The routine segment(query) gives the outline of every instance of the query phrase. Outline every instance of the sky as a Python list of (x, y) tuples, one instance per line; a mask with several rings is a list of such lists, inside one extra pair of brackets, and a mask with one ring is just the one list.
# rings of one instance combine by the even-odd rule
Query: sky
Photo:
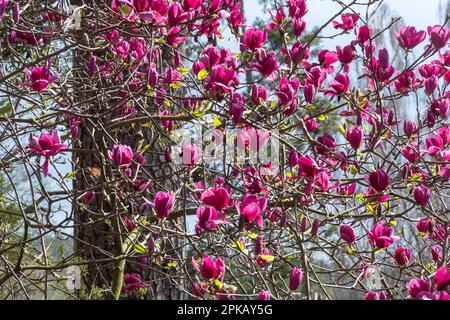
[[(389, 6), (390, 10), (394, 16), (402, 17), (404, 25), (412, 25), (419, 29), (424, 30), (429, 26), (433, 26), (437, 24), (442, 23), (439, 12), (439, 4), (448, 0), (385, 0), (384, 3)], [(308, 26), (321, 25), (335, 15), (341, 7), (336, 1), (330, 0), (308, 0), (307, 3), (309, 10), (304, 18)], [(262, 5), (259, 2), (259, 0), (244, 0), (244, 6), (247, 22), (252, 23), (258, 17), (270, 17), (267, 13), (263, 11)], [(339, 37), (333, 40), (327, 40), (323, 46), (332, 48), (346, 40), (345, 37), (351, 41), (350, 36), (344, 37)], [(322, 35), (328, 36), (334, 34), (335, 30), (331, 26), (323, 31)], [(383, 21), (383, 25), (387, 25), (390, 21)], [(347, 0), (344, 3), (352, 2)], [(366, 2), (367, 0), (357, 2)]]

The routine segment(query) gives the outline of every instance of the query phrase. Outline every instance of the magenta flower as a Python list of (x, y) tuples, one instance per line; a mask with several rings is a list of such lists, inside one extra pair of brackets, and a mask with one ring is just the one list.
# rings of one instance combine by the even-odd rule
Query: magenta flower
[(182, 163), (188, 166), (196, 164), (201, 158), (202, 154), (201, 153), (202, 149), (194, 144), (183, 144), (180, 156), (182, 157)]
[(201, 194), (201, 198), (200, 198), (206, 205), (211, 206), (220, 211), (223, 210), (228, 207), (228, 205), (230, 201), (230, 196), (227, 189), (223, 187), (220, 187), (216, 188), (211, 188), (206, 190)]
[(421, 185), (415, 187), (413, 192), (414, 198), (419, 205), (421, 206), (425, 206), (428, 202), (431, 196), (431, 189), (425, 186)]
[(336, 21), (337, 20), (332, 21), (333, 25), (335, 29), (339, 29), (347, 31), (351, 30), (355, 28), (357, 24), (359, 19), (359, 15), (357, 14), (352, 13), (350, 14), (342, 14), (340, 17), (342, 22)]
[(48, 170), (49, 160), (55, 155), (62, 152), (63, 150), (67, 149), (67, 145), (62, 143), (60, 137), (59, 132), (55, 129), (53, 129), (50, 134), (46, 133), (41, 134), (39, 138), (33, 134), (30, 135), (30, 144), (29, 151), (35, 153), (39, 154), (41, 156), (46, 157), (42, 168), (43, 170), (44, 176), (48, 176)]
[(108, 151), (108, 158), (114, 162), (116, 166), (121, 167), (128, 167), (131, 163), (134, 155), (132, 150), (129, 146), (125, 145), (114, 145), (111, 150)]
[(357, 39), (359, 43), (359, 44), (364, 46), (369, 40), (373, 34), (373, 28), (371, 25), (370, 29), (367, 25), (362, 25), (359, 29), (357, 33)]
[(417, 31), (415, 27), (409, 26), (405, 26), (407, 27), (402, 27), (397, 31), (396, 36), (400, 46), (404, 49), (406, 50), (410, 50), (414, 48), (426, 39), (426, 32), (424, 31)]
[(241, 95), (237, 93), (232, 93), (231, 97), (230, 106), (230, 113), (232, 114), (232, 118), (234, 123), (237, 124), (241, 123), (244, 111), (245, 111), (246, 107), (245, 108), (246, 103), (245, 98)]
[(297, 150), (293, 149), (292, 149), (289, 154), (288, 159), (288, 165), (292, 168), (296, 166), (298, 162), (298, 158), (299, 156)]
[(280, 104), (285, 105), (287, 105), (292, 102), (298, 89), (299, 85), (298, 79), (295, 78), (290, 81), (287, 78), (283, 77), (280, 81), (280, 88), (276, 93), (279, 100)]
[(329, 74), (333, 73), (334, 69), (333, 64), (339, 60), (338, 58), (338, 54), (336, 52), (327, 50), (324, 50), (319, 53), (318, 60), (319, 58), (319, 64), (325, 72)]
[(298, 37), (302, 34), (306, 27), (306, 21), (300, 18), (295, 18), (293, 19), (292, 20), (292, 24), (294, 35)]
[(260, 30), (255, 28), (251, 28), (246, 30), (244, 35), (242, 39), (242, 43), (244, 47), (244, 48), (248, 48), (249, 50), (254, 51), (259, 48), (261, 48), (263, 43), (267, 40), (268, 34), (267, 30)]
[(31, 71), (27, 68), (24, 69), (24, 70), (30, 81), (30, 83), (24, 85), (30, 87), (34, 90), (38, 92), (40, 92), (44, 90), (50, 84), (54, 82), (55, 82), (58, 77), (59, 76), (55, 76), (50, 73), (50, 69), (46, 67), (34, 67)]
[(304, 156), (298, 157), (299, 174), (303, 175), (301, 176), (313, 177), (318, 173), (320, 168), (319, 167), (313, 158), (312, 158), (308, 155)]
[(329, 86), (334, 89), (334, 91), (330, 90), (326, 92), (332, 95), (339, 95), (344, 93), (348, 91), (349, 86), (350, 82), (349, 78), (347, 74), (338, 74), (333, 81), (330, 81)]
[(432, 248), (431, 252), (433, 261), (436, 263), (437, 263), (442, 260), (443, 256), (442, 250), (440, 245), (433, 245)]
[(242, 199), (242, 203), (238, 211), (240, 215), (244, 220), (246, 222), (250, 224), (256, 222), (259, 228), (262, 228), (263, 224), (263, 218), (261, 214), (266, 209), (267, 203), (267, 198), (261, 197), (256, 196), (258, 195), (250, 194), (245, 194)]
[(339, 232), (342, 239), (343, 240), (348, 243), (350, 244), (354, 242), (356, 240), (356, 236), (355, 235), (354, 230), (351, 226), (344, 224), (340, 226), (340, 228)]
[(444, 26), (438, 25), (436, 25), (432, 27), (428, 27), (429, 40), (430, 42), (435, 48), (440, 49), (446, 46), (448, 41), (450, 37), (450, 32), (448, 28)]
[(387, 300), (387, 296), (385, 292), (379, 292), (379, 293), (374, 291), (370, 291), (365, 295), (364, 300)]
[(256, 51), (256, 62), (250, 62), (249, 65), (255, 67), (264, 77), (268, 77), (269, 80), (275, 80), (277, 76), (277, 71), (279, 68), (280, 64), (276, 57), (274, 52), (266, 53), (268, 52), (264, 49), (261, 48)]
[(251, 90), (251, 99), (254, 104), (259, 106), (260, 105), (268, 100), (268, 93), (265, 87), (263, 86), (258, 86), (255, 84), (253, 84)]
[(270, 292), (268, 291), (262, 290), (264, 291), (261, 291), (258, 295), (257, 300), (270, 300), (271, 298)]
[(356, 126), (351, 128), (346, 131), (345, 136), (346, 140), (349, 142), (353, 149), (357, 150), (361, 145), (363, 140), (363, 131), (361, 127), (360, 126)]
[(308, 11), (306, 4), (306, 0), (289, 0), (289, 16), (292, 18), (300, 18), (304, 16)]
[(161, 219), (164, 219), (169, 217), (175, 203), (175, 193), (173, 192), (161, 192), (161, 191), (156, 193), (153, 204), (157, 217)]
[(426, 138), (426, 143), (427, 151), (430, 156), (435, 156), (439, 154), (442, 150), (444, 147), (444, 143), (441, 136), (438, 134), (434, 135), (436, 136)]
[(450, 284), (450, 274), (449, 270), (447, 266), (443, 266), (436, 271), (435, 277), (436, 283), (435, 281), (436, 289), (439, 291), (446, 290), (447, 288)]
[(382, 249), (387, 247), (399, 240), (399, 237), (395, 236), (392, 235), (392, 227), (388, 226), (381, 222), (377, 222), (379, 223), (376, 223), (372, 231), (368, 231), (369, 241), (372, 245), (376, 246), (377, 249)]
[(357, 58), (353, 45), (349, 45), (342, 47), (337, 45), (336, 50), (339, 60), (344, 67), (344, 71), (347, 72), (349, 71), (349, 64), (354, 60)]
[(147, 286), (143, 283), (142, 282), (141, 275), (136, 273), (126, 273), (128, 274), (124, 274), (124, 278), (123, 279), (124, 283), (124, 287), (121, 289), (128, 293), (132, 293), (140, 288), (144, 288)]
[(411, 254), (411, 250), (407, 248), (400, 247), (398, 248), (397, 248), (394, 255), (395, 255), (395, 260), (399, 266), (403, 266), (408, 265), (411, 261), (412, 257)]
[(224, 219), (219, 216), (215, 208), (210, 206), (202, 206), (197, 209), (196, 213), (198, 221), (195, 227), (195, 229), (198, 236), (204, 231), (215, 231), (218, 225), (224, 223)]
[(385, 190), (389, 187), (390, 179), (390, 177), (385, 171), (381, 169), (377, 169), (376, 171), (369, 174), (368, 179), (369, 182), (372, 188), (374, 188), (376, 191), (381, 192)]
[(0, 0), (0, 23), (3, 19), (3, 16), (6, 10), (7, 5), (8, 7), (9, 0)]
[(201, 262), (201, 266), (198, 266), (198, 264), (194, 263), (194, 267), (200, 271), (204, 279), (208, 280), (215, 279), (219, 279), (219, 278), (223, 279), (225, 272), (225, 264), (222, 258), (213, 259), (209, 255), (205, 254), (202, 258)]
[(303, 278), (303, 272), (300, 268), (294, 267), (291, 271), (290, 278), (290, 282), (289, 287), (291, 291), (293, 291), (297, 290), (297, 289), (301, 283)]
[(417, 125), (415, 122), (407, 120), (405, 120), (404, 123), (404, 132), (407, 137), (410, 137), (416, 133), (417, 133), (418, 126)]
[(416, 227), (420, 234), (424, 235), (433, 233), (433, 229), (435, 224), (434, 221), (428, 218), (423, 218), (425, 219), (422, 219), (416, 223)]
[(434, 288), (431, 282), (427, 281), (423, 279), (413, 279), (408, 283), (407, 288), (407, 290), (412, 299), (430, 299), (434, 294)]

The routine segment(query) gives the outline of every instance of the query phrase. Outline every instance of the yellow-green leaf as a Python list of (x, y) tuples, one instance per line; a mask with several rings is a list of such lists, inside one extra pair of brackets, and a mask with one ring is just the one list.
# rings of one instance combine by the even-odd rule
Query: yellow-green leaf
[(203, 69), (201, 70), (200, 70), (198, 74), (198, 78), (199, 80), (203, 80), (207, 78), (208, 74), (209, 74), (207, 70)]

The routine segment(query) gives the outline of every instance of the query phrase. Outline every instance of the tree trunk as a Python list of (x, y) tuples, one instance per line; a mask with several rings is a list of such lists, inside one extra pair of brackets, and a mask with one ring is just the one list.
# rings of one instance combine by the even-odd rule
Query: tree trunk
[[(75, 254), (88, 261), (87, 272), (83, 278), (88, 294), (96, 287), (111, 288), (117, 277), (123, 277), (124, 272), (139, 272), (148, 288), (147, 299), (186, 299), (183, 289), (183, 282), (179, 280), (179, 267), (174, 271), (167, 271), (163, 264), (156, 264), (151, 258), (148, 266), (143, 269), (139, 268), (129, 260), (120, 260), (122, 237), (125, 233), (120, 231), (120, 220), (113, 206), (115, 190), (109, 190), (104, 175), (109, 173), (103, 171), (107, 148), (111, 146), (111, 141), (105, 142), (106, 138), (101, 132), (101, 126), (107, 126), (111, 119), (97, 117), (101, 112), (112, 105), (101, 88), (96, 88), (95, 84), (87, 74), (87, 65), (92, 52), (82, 49), (89, 47), (89, 35), (94, 28), (86, 24), (86, 19), (97, 13), (83, 8), (81, 30), (75, 31), (75, 36), (80, 46), (74, 50), (74, 64), (73, 72), (74, 89), (72, 101), (78, 105), (77, 110), (83, 110), (84, 115), (96, 117), (94, 122), (85, 117), (80, 127), (79, 143), (73, 147), (83, 149), (83, 152), (74, 153), (73, 161), (76, 172), (74, 182), (74, 215), (76, 223), (75, 228)], [(151, 197), (163, 188), (173, 191), (176, 183), (172, 177), (173, 171), (169, 164), (162, 160), (163, 147), (159, 143), (160, 136), (155, 134), (156, 130), (137, 125), (119, 129), (120, 133), (115, 135), (118, 143), (129, 145), (134, 151), (143, 143), (152, 147), (145, 152), (146, 162), (144, 168), (148, 173), (148, 177), (152, 182)], [(184, 252), (181, 239), (163, 239), (166, 256), (183, 258)], [(96, 198), (87, 206), (80, 198), (90, 190), (95, 191)], [(82, 6), (83, 0), (71, 0), (71, 5)], [(100, 58), (103, 53), (96, 51), (95, 55)], [(114, 291), (106, 296), (117, 296)], [(118, 287), (116, 291), (121, 289), (121, 278)], [(178, 286), (173, 283), (173, 279), (177, 279)], [(150, 110), (151, 114), (158, 110), (154, 110)]]

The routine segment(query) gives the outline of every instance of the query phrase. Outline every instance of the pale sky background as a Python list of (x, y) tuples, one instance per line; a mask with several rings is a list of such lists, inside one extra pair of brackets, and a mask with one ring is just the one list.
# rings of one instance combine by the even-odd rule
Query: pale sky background
[[(421, 30), (426, 30), (427, 27), (442, 23), (440, 16), (444, 16), (439, 11), (439, 5), (442, 1), (444, 3), (450, 0), (385, 0), (384, 3), (388, 5), (391, 10), (393, 16), (402, 17), (405, 25), (412, 25)], [(342, 7), (333, 0), (308, 0), (307, 3), (309, 10), (304, 19), (307, 23), (307, 28), (321, 25), (334, 16), (334, 15)], [(264, 12), (259, 0), (244, 0), (245, 7), (244, 7), (247, 20), (246, 22), (250, 24), (258, 17), (266, 18), (270, 17), (268, 13)], [(336, 45), (348, 44), (354, 37), (354, 33), (346, 36), (340, 36), (334, 39), (324, 41), (320, 45), (325, 49), (335, 49)], [(335, 34), (336, 31), (331, 25), (322, 31), (322, 36), (329, 36)], [(387, 25), (390, 21), (383, 21), (383, 25)], [(357, 6), (352, 7), (358, 11)], [(360, 2), (367, 2), (367, 0), (359, 1)], [(358, 6), (362, 9), (365, 9), (365, 7)], [(345, 3), (352, 2), (347, 0)]]

